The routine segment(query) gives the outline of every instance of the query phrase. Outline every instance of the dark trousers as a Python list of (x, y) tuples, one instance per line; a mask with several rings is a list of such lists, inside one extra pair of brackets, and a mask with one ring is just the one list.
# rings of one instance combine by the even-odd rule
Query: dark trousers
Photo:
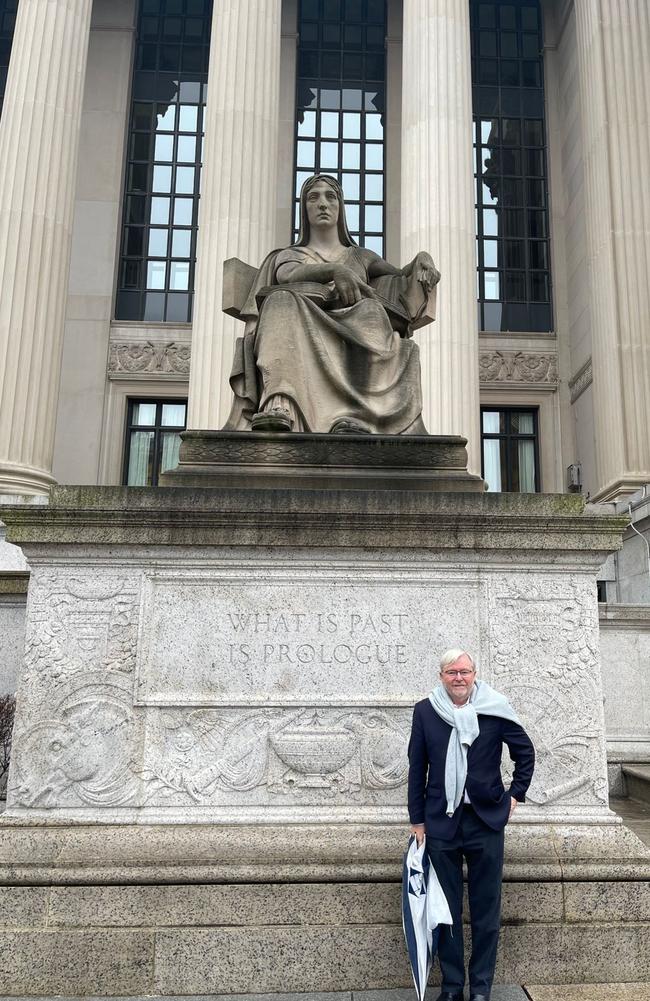
[(483, 823), (470, 806), (464, 806), (457, 834), (449, 841), (427, 837), (426, 844), (428, 853), (448, 902), (454, 926), (441, 925), (438, 952), (442, 975), (442, 991), (462, 991), (465, 981), (462, 917), (463, 889), (463, 856), (467, 862), (469, 903), (472, 939), (472, 949), (469, 967), (470, 991), (488, 995), (493, 981), (500, 925), (501, 891), (504, 845), (504, 832), (493, 830)]

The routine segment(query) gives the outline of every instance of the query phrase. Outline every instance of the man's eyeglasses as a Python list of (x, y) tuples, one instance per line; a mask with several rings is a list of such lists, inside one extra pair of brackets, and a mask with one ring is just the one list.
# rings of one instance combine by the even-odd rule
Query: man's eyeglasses
[(464, 678), (468, 678), (472, 676), (474, 672), (468, 669), (463, 669), (461, 670), (444, 670), (442, 674), (446, 677), (453, 677), (458, 676)]

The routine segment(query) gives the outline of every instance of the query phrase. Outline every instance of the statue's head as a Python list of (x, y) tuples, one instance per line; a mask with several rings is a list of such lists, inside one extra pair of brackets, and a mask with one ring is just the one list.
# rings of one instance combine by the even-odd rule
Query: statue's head
[(310, 191), (318, 182), (326, 184), (336, 193), (338, 204), (338, 218), (337, 223), (339, 239), (343, 246), (357, 246), (350, 234), (346, 221), (343, 191), (341, 186), (335, 177), (325, 174), (316, 174), (306, 180), (301, 188), (300, 197), (300, 229), (295, 246), (306, 246), (310, 240), (310, 224), (307, 209), (307, 198)]

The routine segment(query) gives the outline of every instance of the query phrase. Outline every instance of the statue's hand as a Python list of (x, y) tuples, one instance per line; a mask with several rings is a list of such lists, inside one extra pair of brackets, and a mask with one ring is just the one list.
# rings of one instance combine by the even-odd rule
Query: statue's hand
[(363, 283), (351, 269), (343, 266), (338, 266), (333, 269), (332, 280), (335, 286), (339, 298), (343, 306), (350, 306), (361, 300), (362, 294), (360, 287)]
[(440, 279), (441, 276), (434, 263), (430, 255), (426, 252), (419, 252), (414, 262), (416, 280), (420, 283), (427, 294), (431, 292)]

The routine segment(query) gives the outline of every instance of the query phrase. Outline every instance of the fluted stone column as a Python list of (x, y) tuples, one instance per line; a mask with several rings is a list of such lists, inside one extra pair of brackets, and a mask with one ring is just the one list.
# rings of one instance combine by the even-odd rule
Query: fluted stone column
[(236, 256), (256, 266), (273, 247), (276, 221), (281, 0), (220, 0), (214, 6), (205, 130), (205, 148), (199, 221), (188, 413), (188, 427), (196, 429), (216, 429), (224, 425), (233, 398), (228, 382), (235, 337), (243, 332), (242, 324), (221, 312), (223, 260)]
[(595, 440), (599, 488), (594, 500), (617, 499), (650, 480), (650, 122), (648, 112), (650, 85), (650, 9), (646, 0), (575, 0), (584, 153), (587, 244), (591, 284), (591, 313)]
[(475, 265), (475, 243), (469, 7), (467, 0), (404, 0), (402, 103), (401, 251), (404, 263), (419, 250), (430, 250), (443, 276), (438, 287), (437, 321), (415, 334), (421, 349), (425, 423), (432, 434), (460, 434), (467, 437), (471, 471), (480, 472), (478, 348)]
[(20, 0), (0, 126), (0, 493), (46, 494), (53, 481), (51, 474), (68, 276), (79, 136), (92, 0)]

